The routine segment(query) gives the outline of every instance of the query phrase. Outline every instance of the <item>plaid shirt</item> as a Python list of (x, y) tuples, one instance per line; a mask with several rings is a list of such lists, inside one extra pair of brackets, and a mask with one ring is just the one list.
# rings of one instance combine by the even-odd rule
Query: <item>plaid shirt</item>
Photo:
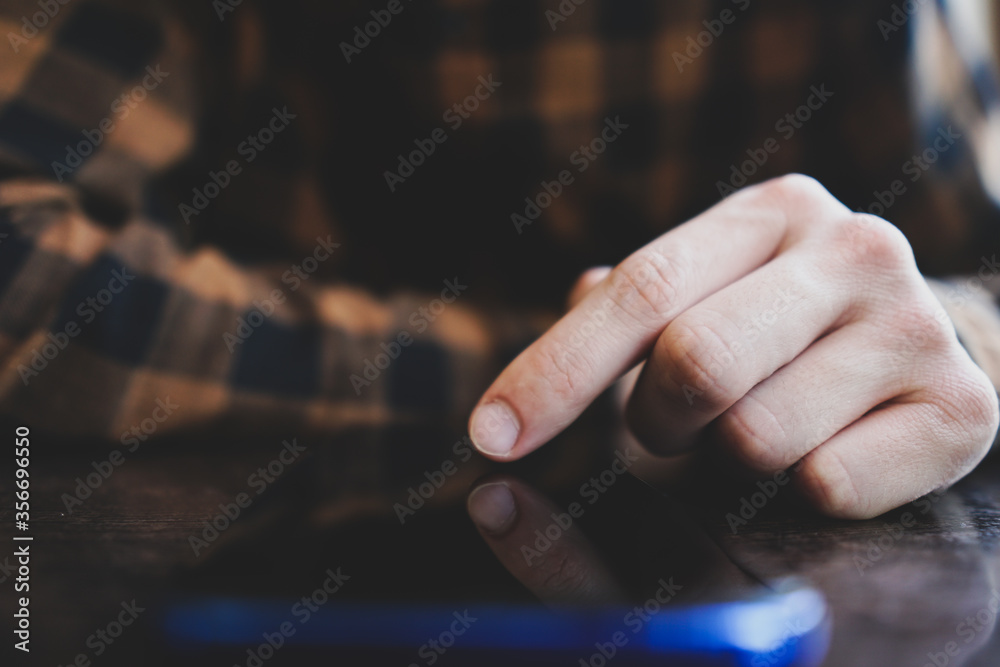
[(506, 361), (553, 320), (574, 277), (587, 266), (613, 263), (735, 188), (795, 170), (815, 176), (852, 209), (878, 212), (905, 231), (926, 274), (980, 276), (936, 285), (970, 351), (1000, 384), (1000, 321), (984, 288), (994, 287), (1000, 220), (991, 196), (1000, 192), (995, 142), (995, 99), (970, 99), (995, 69), (990, 30), (959, 54), (940, 3), (917, 2), (912, 16), (888, 0), (671, 0), (586, 0), (453, 0), (375, 3), (251, 2), (179, 3), (28, 0), (2, 3), (0, 25), (6, 42), (0, 68), (0, 410), (42, 428), (123, 441), (137, 429), (181, 432), (223, 426), (236, 434), (277, 431), (328, 433), (359, 426), (440, 423), (461, 427), (475, 399)]

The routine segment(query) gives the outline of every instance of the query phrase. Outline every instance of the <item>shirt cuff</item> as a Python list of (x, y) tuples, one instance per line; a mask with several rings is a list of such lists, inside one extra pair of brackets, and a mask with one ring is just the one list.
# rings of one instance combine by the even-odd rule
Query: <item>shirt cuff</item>
[(1000, 394), (1000, 312), (991, 294), (976, 284), (981, 282), (974, 278), (956, 278), (944, 280), (927, 279), (927, 283), (952, 321), (960, 340), (973, 360), (986, 372), (994, 386)]

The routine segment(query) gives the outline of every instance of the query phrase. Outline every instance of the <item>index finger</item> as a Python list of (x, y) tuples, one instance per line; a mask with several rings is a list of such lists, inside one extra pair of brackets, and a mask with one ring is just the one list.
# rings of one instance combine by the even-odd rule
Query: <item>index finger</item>
[(708, 296), (762, 266), (783, 247), (797, 217), (790, 212), (803, 209), (817, 217), (830, 212), (835, 200), (812, 179), (788, 177), (739, 192), (701, 215), (654, 240), (622, 262), (576, 306), (510, 364), (483, 395), (469, 421), (470, 438), (482, 453), (497, 460), (517, 459), (531, 452), (569, 426), (600, 393), (646, 355), (657, 337), (675, 317)]

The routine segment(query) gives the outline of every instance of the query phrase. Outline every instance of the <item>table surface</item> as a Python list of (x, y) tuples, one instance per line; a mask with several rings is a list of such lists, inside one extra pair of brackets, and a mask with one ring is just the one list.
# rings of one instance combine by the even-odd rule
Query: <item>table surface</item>
[[(727, 488), (681, 498), (734, 563), (762, 581), (793, 575), (806, 579), (825, 593), (833, 611), (833, 641), (826, 666), (933, 665), (928, 654), (943, 654), (953, 642), (949, 664), (975, 667), (1000, 664), (1000, 641), (994, 637), (995, 614), (989, 608), (1000, 599), (1000, 465), (986, 461), (977, 472), (943, 495), (930, 497), (866, 522), (831, 521), (804, 510), (789, 493), (764, 503), (745, 523), (733, 524), (733, 516), (750, 511), (740, 503), (758, 490), (753, 481), (725, 483)], [(277, 453), (266, 449), (215, 451), (210, 447), (166, 448), (135, 457), (118, 468), (84, 503), (67, 513), (62, 494), (72, 493), (78, 479), (93, 471), (94, 452), (67, 452), (42, 456), (36, 443), (32, 463), (31, 572), (32, 654), (12, 664), (70, 665), (79, 653), (91, 657), (94, 664), (156, 664), (140, 632), (127, 632), (98, 659), (87, 638), (116, 617), (124, 601), (150, 607), (179, 570), (198, 566), (188, 538), (201, 532), (206, 519), (247, 489), (248, 476)], [(12, 526), (13, 489), (8, 476), (0, 482), (0, 526)], [(480, 469), (455, 477), (456, 492), (441, 494), (440, 503), (458, 502)], [(325, 503), (325, 520), (338, 522), (342, 504)], [(387, 511), (385, 504), (361, 502), (350, 511)], [(3, 617), (10, 620), (14, 600), (5, 594)], [(5, 547), (0, 564), (12, 551)]]

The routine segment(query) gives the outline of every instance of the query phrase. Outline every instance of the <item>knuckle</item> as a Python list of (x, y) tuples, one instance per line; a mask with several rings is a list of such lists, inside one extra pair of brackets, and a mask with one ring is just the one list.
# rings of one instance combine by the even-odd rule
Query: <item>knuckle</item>
[(841, 225), (842, 232), (839, 237), (842, 254), (849, 265), (853, 267), (898, 271), (915, 265), (911, 247), (905, 235), (893, 224), (879, 217), (864, 213), (853, 213), (845, 225)]
[(957, 444), (952, 448), (955, 467), (963, 470), (978, 462), (992, 443), (1000, 423), (1000, 408), (996, 391), (982, 371), (976, 367), (955, 373), (948, 381), (939, 383), (936, 399), (932, 403), (935, 410), (935, 419), (949, 431), (962, 433), (965, 437), (947, 439)]
[(981, 425), (991, 443), (1000, 426), (1000, 405), (997, 393), (991, 382), (980, 372), (982, 380), (978, 385), (978, 389), (975, 393), (973, 400), (973, 410), (972, 415), (973, 423)]
[(892, 328), (896, 333), (893, 349), (902, 354), (945, 354), (954, 349), (958, 344), (952, 325), (940, 305), (935, 300), (934, 304), (927, 302), (907, 305), (896, 310), (892, 315)]
[(722, 440), (741, 462), (752, 470), (759, 472), (770, 473), (785, 469), (792, 462), (782, 455), (785, 432), (777, 418), (769, 408), (757, 399), (748, 394), (719, 417), (717, 421), (717, 429)]
[(701, 404), (709, 406), (728, 405), (733, 402), (732, 390), (725, 381), (726, 372), (735, 362), (735, 357), (720, 335), (707, 326), (692, 327), (679, 318), (671, 323), (657, 341), (654, 354), (662, 363), (662, 373), (656, 378), (658, 390), (669, 395), (680, 391), (686, 396), (697, 396)]
[(799, 487), (814, 506), (823, 513), (831, 517), (851, 519), (868, 518), (869, 512), (867, 505), (859, 493), (846, 467), (838, 454), (830, 448), (820, 448), (811, 453), (804, 459), (796, 474)]
[(655, 253), (634, 253), (611, 271), (611, 298), (619, 309), (645, 326), (659, 327), (677, 307), (686, 282), (686, 269), (683, 262), (674, 259), (668, 260)]

